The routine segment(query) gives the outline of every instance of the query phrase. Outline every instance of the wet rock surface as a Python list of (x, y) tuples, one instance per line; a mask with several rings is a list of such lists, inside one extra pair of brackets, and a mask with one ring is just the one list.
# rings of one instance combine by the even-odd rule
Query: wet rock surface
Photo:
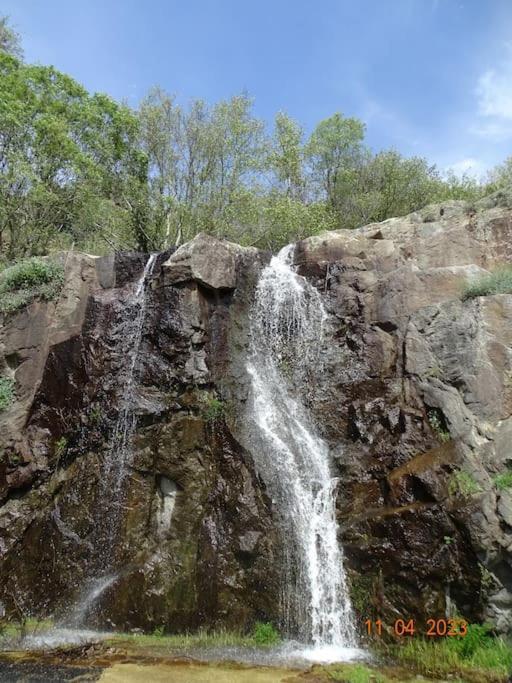
[[(66, 612), (87, 585), (105, 525), (118, 524), (117, 545), (112, 549), (116, 576), (88, 617), (94, 625), (180, 630), (204, 625), (233, 627), (279, 618), (279, 535), (271, 502), (254, 466), (242, 423), (247, 392), (248, 319), (255, 283), (268, 255), (200, 235), (173, 253), (160, 256), (148, 289), (148, 306), (136, 376), (135, 408), (137, 421), (123, 507), (115, 521), (101, 517), (101, 473), (121, 397), (126, 304), (147, 257), (135, 254), (102, 260), (74, 253), (68, 257), (66, 286), (58, 304), (35, 302), (25, 311), (3, 321), (0, 338), (3, 371), (16, 379), (16, 403), (0, 416), (0, 578), (0, 599), (13, 614), (21, 608), (42, 614)], [(338, 519), (350, 573), (354, 606), (362, 620), (376, 616), (388, 623), (403, 617), (425, 620), (456, 612), (472, 620), (489, 619), (502, 632), (512, 629), (512, 494), (496, 487), (496, 477), (512, 466), (512, 295), (499, 295), (461, 301), (463, 286), (491, 268), (512, 261), (512, 206), (507, 195), (498, 195), (473, 207), (455, 201), (357, 230), (328, 233), (297, 243), (294, 257), (297, 268), (323, 295), (327, 314), (320, 364), (308, 376), (306, 399), (320, 431), (331, 447), (338, 481)]]

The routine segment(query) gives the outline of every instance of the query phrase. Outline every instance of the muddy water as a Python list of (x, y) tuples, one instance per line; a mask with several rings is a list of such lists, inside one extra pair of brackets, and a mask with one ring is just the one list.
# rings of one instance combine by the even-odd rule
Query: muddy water
[(284, 669), (270, 668), (237, 668), (225, 666), (203, 666), (195, 664), (148, 665), (131, 664), (116, 664), (102, 673), (99, 679), (101, 683), (150, 683), (166, 683), (170, 681), (174, 683), (294, 683), (300, 680), (296, 672)]

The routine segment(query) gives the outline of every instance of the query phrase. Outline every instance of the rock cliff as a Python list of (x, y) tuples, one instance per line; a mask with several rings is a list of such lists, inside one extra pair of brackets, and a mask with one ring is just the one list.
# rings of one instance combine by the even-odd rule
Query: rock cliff
[[(278, 621), (280, 538), (272, 503), (254, 466), (244, 416), (247, 389), (248, 317), (258, 274), (271, 255), (200, 235), (173, 253), (160, 254), (148, 285), (147, 306), (136, 373), (136, 427), (125, 497), (115, 517), (102, 514), (106, 493), (101, 481), (104, 463), (111, 455), (111, 435), (122, 396), (131, 293), (148, 257), (136, 253), (97, 258), (73, 252), (59, 256), (66, 267), (66, 283), (57, 303), (35, 301), (28, 309), (4, 319), (0, 332), (0, 372), (16, 379), (16, 401), (0, 415), (0, 598), (10, 610), (63, 614), (80, 601), (91, 580), (105, 528), (115, 523), (114, 578), (103, 590), (88, 618), (91, 623), (127, 628), (164, 626), (173, 631), (200, 626), (240, 626), (258, 619)], [(453, 201), (357, 230), (332, 232), (298, 242), (293, 255), (296, 267), (322, 294), (327, 312), (321, 368), (308, 388), (298, 386), (333, 454), (338, 480), (338, 517), (349, 570), (354, 605), (361, 618), (436, 617), (455, 611), (473, 620), (489, 619), (502, 631), (512, 631), (512, 490), (496, 487), (496, 479), (512, 463), (512, 294), (461, 300), (463, 287), (499, 264), (512, 262), (512, 199), (503, 192), (472, 206)]]

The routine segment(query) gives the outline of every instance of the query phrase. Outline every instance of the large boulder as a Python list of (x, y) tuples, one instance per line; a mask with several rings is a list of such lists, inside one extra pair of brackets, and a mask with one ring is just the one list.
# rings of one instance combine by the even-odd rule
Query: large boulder
[(257, 255), (257, 250), (244, 248), (230, 242), (218, 239), (205, 233), (199, 233), (196, 237), (176, 250), (163, 265), (164, 276), (166, 284), (176, 284), (193, 280), (210, 289), (217, 290), (234, 290), (237, 284), (237, 268), (242, 254), (252, 253)]

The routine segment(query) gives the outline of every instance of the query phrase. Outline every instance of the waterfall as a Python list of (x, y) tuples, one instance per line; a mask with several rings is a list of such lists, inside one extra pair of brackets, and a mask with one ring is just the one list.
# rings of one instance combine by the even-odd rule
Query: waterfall
[(252, 450), (257, 469), (272, 497), (281, 526), (284, 558), (283, 605), (285, 628), (291, 633), (298, 633), (301, 640), (312, 643), (315, 650), (354, 648), (356, 644), (355, 630), (343, 562), (343, 554), (337, 539), (335, 505), (337, 481), (331, 473), (329, 447), (316, 431), (297, 390), (305, 393), (313, 370), (320, 370), (322, 333), (326, 317), (320, 293), (293, 270), (291, 263), (293, 245), (283, 249), (261, 273), (251, 314), (251, 355), (247, 366), (251, 382), (251, 396), (247, 418), (252, 424), (256, 442)]
[(106, 457), (102, 465), (97, 504), (95, 512), (95, 533), (92, 542), (93, 549), (86, 584), (82, 589), (80, 596), (67, 615), (66, 623), (75, 627), (82, 625), (101, 596), (120, 577), (115, 565), (116, 542), (119, 535), (119, 527), (123, 517), (122, 512), (125, 493), (124, 484), (131, 458), (131, 441), (136, 425), (136, 415), (134, 411), (134, 392), (136, 385), (135, 377), (146, 313), (147, 297), (147, 282), (152, 274), (158, 255), (153, 253), (148, 259), (143, 271), (127, 303), (125, 311), (122, 333), (123, 345), (119, 352), (124, 360), (118, 379), (119, 386), (122, 387), (121, 401), (110, 439)]
[(136, 426), (136, 417), (133, 410), (134, 378), (142, 337), (146, 308), (146, 282), (151, 275), (157, 258), (157, 254), (150, 254), (142, 274), (136, 285), (133, 297), (130, 302), (130, 308), (133, 313), (124, 334), (129, 346), (124, 351), (127, 358), (124, 375), (120, 379), (124, 387), (120, 409), (113, 433), (109, 455), (106, 461), (103, 481), (115, 496), (121, 493), (123, 481), (130, 454), (130, 439)]

